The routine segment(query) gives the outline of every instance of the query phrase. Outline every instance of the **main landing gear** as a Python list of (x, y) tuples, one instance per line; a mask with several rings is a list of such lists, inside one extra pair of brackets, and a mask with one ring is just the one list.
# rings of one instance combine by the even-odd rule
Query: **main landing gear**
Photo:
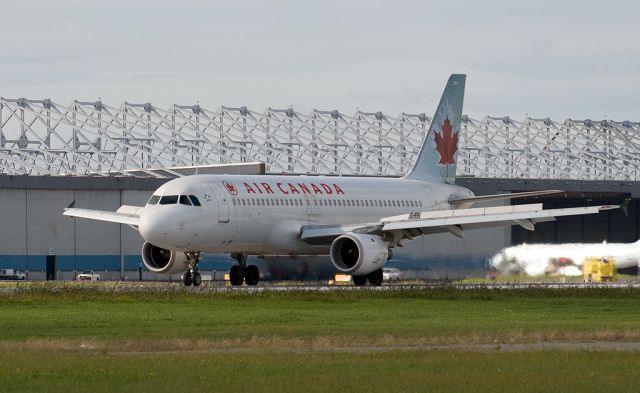
[(243, 281), (250, 286), (254, 286), (258, 284), (259, 280), (259, 271), (256, 265), (251, 265), (247, 266), (246, 264), (247, 254), (234, 253), (230, 256), (239, 263), (236, 265), (232, 266), (229, 272), (229, 279), (232, 286), (237, 286), (242, 285)]
[(200, 286), (202, 280), (201, 275), (199, 271), (198, 265), (199, 257), (199, 253), (187, 252), (189, 253), (184, 253), (187, 257), (189, 269), (184, 273), (182, 278), (185, 286)]
[(352, 279), (355, 286), (362, 286), (369, 282), (371, 286), (381, 286), (383, 281), (383, 274), (382, 269), (378, 269), (366, 275), (358, 276), (352, 276)]

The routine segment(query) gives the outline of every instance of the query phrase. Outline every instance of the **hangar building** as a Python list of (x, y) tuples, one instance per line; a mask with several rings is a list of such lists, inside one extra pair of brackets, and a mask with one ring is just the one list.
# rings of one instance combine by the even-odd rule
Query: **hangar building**
[[(55, 255), (58, 278), (71, 278), (79, 269), (101, 270), (108, 278), (137, 277), (142, 240), (137, 232), (125, 226), (62, 217), (62, 209), (74, 201), (76, 207), (115, 210), (122, 204), (143, 205), (154, 189), (171, 178), (188, 174), (195, 165), (207, 173), (320, 174), (342, 176), (402, 176), (411, 166), (431, 121), (425, 114), (400, 114), (394, 117), (378, 112), (358, 112), (348, 115), (336, 110), (303, 114), (290, 109), (256, 112), (244, 107), (209, 110), (202, 107), (173, 105), (166, 109), (148, 103), (111, 106), (99, 102), (73, 102), (67, 106), (48, 100), (0, 99), (0, 268), (28, 269), (30, 279), (44, 278), (47, 255)], [(480, 120), (464, 117), (460, 138), (457, 183), (471, 189), (476, 195), (558, 188), (567, 193), (541, 198), (546, 207), (555, 207), (621, 203), (632, 197), (627, 216), (620, 209), (591, 216), (562, 218), (552, 223), (539, 224), (535, 233), (516, 226), (469, 232), (463, 240), (447, 234), (424, 237), (397, 251), (394, 263), (403, 268), (427, 268), (429, 277), (482, 274), (483, 260), (503, 247), (524, 242), (611, 241), (630, 242), (639, 239), (639, 223), (640, 123), (627, 121), (554, 120), (526, 118), (519, 122), (508, 117), (486, 117)], [(224, 256), (208, 256), (203, 262), (203, 270), (224, 270), (231, 261)]]

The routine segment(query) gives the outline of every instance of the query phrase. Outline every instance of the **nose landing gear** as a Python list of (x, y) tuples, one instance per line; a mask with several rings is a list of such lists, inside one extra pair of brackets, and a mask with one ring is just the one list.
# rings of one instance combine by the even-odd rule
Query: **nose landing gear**
[(202, 280), (200, 272), (198, 267), (199, 253), (188, 252), (184, 254), (187, 256), (189, 269), (184, 273), (182, 278), (185, 286), (200, 286)]
[(247, 266), (246, 263), (247, 255), (240, 253), (232, 253), (231, 257), (239, 263), (231, 267), (229, 274), (229, 281), (232, 286), (240, 286), (244, 282), (250, 286), (254, 286), (258, 284), (259, 280), (259, 271), (256, 265), (251, 265)]

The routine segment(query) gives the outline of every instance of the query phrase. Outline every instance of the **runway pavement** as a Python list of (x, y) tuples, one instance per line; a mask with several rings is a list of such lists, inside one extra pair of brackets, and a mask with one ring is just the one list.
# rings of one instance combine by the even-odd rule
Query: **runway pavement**
[(346, 285), (329, 285), (325, 282), (314, 282), (310, 283), (298, 282), (262, 282), (256, 286), (245, 286), (233, 287), (224, 282), (206, 283), (199, 287), (185, 287), (181, 282), (139, 282), (123, 281), (79, 282), (62, 281), (36, 282), (25, 281), (15, 282), (6, 281), (0, 283), (0, 293), (12, 293), (34, 289), (56, 291), (75, 288), (93, 289), (106, 292), (183, 292), (218, 293), (241, 292), (250, 293), (299, 291), (304, 292), (355, 291), (406, 291), (442, 289), (475, 290), (479, 289), (496, 290), (512, 290), (536, 288), (558, 290), (572, 288), (582, 289), (603, 288), (640, 288), (640, 281), (629, 281), (598, 283), (588, 283), (574, 282), (570, 283), (550, 282), (483, 283), (477, 284), (446, 282), (390, 283), (386, 283), (379, 287)]

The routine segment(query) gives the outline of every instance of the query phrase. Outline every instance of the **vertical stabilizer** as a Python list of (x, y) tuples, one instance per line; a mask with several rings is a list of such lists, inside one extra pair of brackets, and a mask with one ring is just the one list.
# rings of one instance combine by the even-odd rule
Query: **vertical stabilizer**
[(405, 178), (418, 180), (440, 182), (451, 182), (455, 179), (459, 136), (461, 124), (466, 74), (452, 74), (448, 81), (424, 141), (420, 152), (414, 166)]

